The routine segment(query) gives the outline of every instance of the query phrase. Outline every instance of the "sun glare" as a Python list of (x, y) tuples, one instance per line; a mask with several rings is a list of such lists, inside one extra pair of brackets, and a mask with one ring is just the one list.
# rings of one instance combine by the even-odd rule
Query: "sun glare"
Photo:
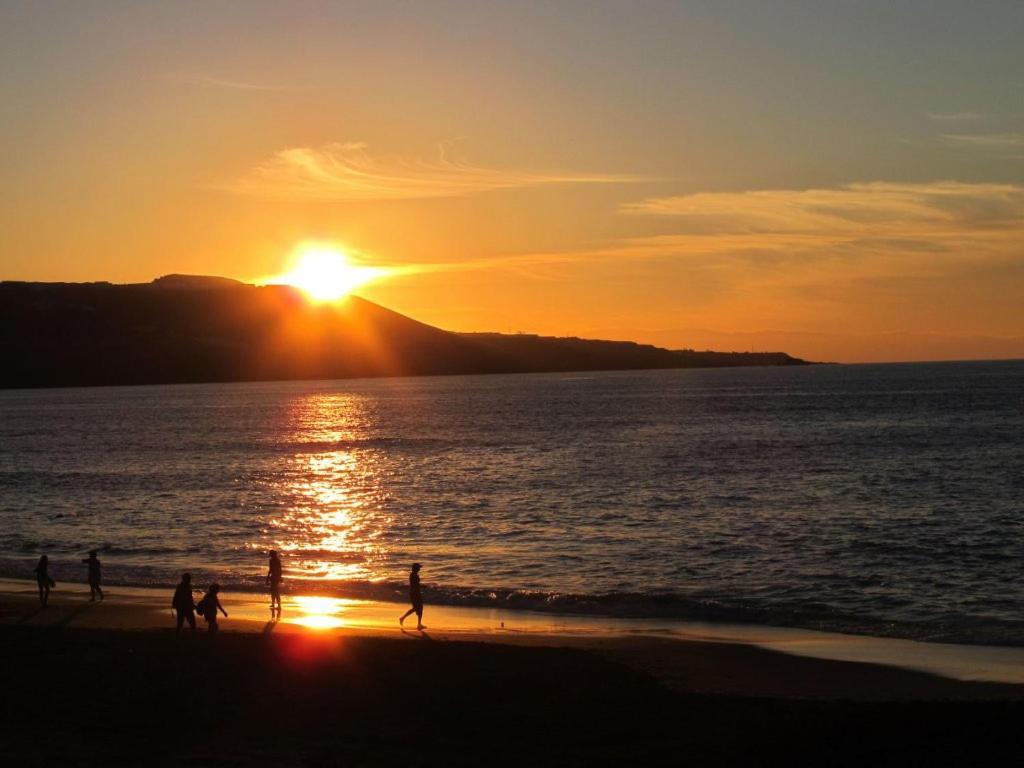
[(300, 614), (288, 618), (288, 622), (318, 630), (333, 629), (345, 626), (346, 623), (342, 615), (346, 608), (349, 601), (329, 597), (307, 596), (297, 596), (291, 601)]
[(296, 251), (290, 271), (274, 279), (273, 282), (290, 285), (299, 289), (314, 301), (334, 301), (347, 295), (355, 289), (387, 274), (389, 270), (352, 263), (345, 253), (333, 245), (301, 245)]

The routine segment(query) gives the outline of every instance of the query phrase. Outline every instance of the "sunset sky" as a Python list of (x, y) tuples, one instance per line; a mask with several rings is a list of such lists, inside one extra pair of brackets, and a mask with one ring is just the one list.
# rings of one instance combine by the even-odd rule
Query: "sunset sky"
[(171, 272), (222, 275), (255, 282), (282, 272), (303, 241), (331, 242), (365, 265), (395, 271), (357, 291), (367, 298), (440, 328), (625, 338), (677, 347), (769, 350), (840, 361), (1024, 356), (1024, 2), (870, 2), (475, 2), (5, 3), (0, 7), (0, 279), (141, 282)]

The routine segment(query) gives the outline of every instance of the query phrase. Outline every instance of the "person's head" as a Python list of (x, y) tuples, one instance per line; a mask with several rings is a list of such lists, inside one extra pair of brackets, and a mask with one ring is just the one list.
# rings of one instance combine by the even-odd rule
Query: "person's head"
[(181, 581), (184, 584), (191, 584), (191, 574), (186, 572), (182, 574)]
[(418, 573), (422, 567), (420, 563), (413, 563), (412, 566), (412, 571), (416, 573)]
[(210, 593), (215, 595), (219, 593), (220, 587), (218, 583), (212, 583), (209, 589)]
[(44, 554), (40, 557), (39, 562), (40, 565), (46, 565), (48, 562), (48, 556)]
[(276, 550), (271, 550), (269, 554), (270, 558), (272, 559), (276, 559), (278, 558), (278, 554)]
[(97, 558), (97, 550), (93, 550), (89, 552), (89, 557), (93, 559)]

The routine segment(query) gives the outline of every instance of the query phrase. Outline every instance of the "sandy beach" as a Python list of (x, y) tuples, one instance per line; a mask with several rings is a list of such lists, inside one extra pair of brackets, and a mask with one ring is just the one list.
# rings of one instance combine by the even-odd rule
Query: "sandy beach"
[[(949, 650), (933, 652), (950, 674), (940, 675), (900, 666), (806, 655), (907, 654), (900, 642), (758, 628), (698, 626), (661, 633), (622, 622), (428, 606), (426, 633), (399, 630), (400, 605), (296, 596), (286, 598), (281, 621), (271, 621), (262, 595), (226, 594), (223, 601), (230, 614), (218, 636), (174, 636), (168, 593), (112, 587), (103, 603), (89, 603), (84, 585), (63, 585), (41, 611), (30, 582), (6, 581), (0, 584), (0, 640), (6, 685), (4, 721), (19, 764), (42, 764), (58, 757), (76, 764), (303, 765), (335, 764), (538, 763), (688, 762), (687, 755), (699, 763), (826, 762), (833, 764), (932, 764), (981, 759), (1017, 741), (1014, 724), (1024, 712), (1024, 685), (960, 677), (1013, 678), (1015, 649), (960, 649), (960, 662), (953, 665)], [(915, 643), (925, 658), (918, 666), (935, 665), (926, 644)]]

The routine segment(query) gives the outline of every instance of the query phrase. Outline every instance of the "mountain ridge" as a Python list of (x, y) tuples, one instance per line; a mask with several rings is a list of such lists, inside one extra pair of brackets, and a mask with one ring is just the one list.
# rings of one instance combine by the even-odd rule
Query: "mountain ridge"
[(353, 295), (335, 304), (312, 304), (292, 286), (256, 286), (225, 278), (177, 274), (164, 276), (149, 283), (115, 284), (106, 282), (80, 283), (0, 282), (0, 388), (150, 384), (443, 375), (809, 364), (784, 353), (731, 353), (667, 349), (633, 342), (542, 336), (530, 334), (458, 333), (436, 328)]

